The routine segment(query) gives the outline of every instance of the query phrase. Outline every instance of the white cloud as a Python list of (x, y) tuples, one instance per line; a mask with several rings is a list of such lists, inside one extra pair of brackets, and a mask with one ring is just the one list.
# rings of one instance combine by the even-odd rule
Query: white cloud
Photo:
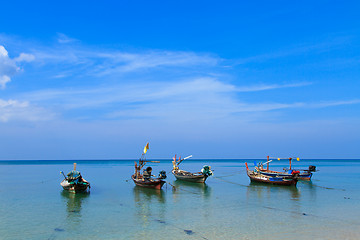
[(344, 46), (344, 45), (349, 43), (349, 37), (343, 37), (339, 37), (331, 38), (331, 40), (321, 42), (313, 43), (314, 42), (308, 43), (304, 43), (292, 46), (287, 47), (277, 51), (267, 53), (236, 60), (235, 64), (245, 64), (255, 62), (263, 62), (275, 59), (288, 57), (293, 56), (306, 54), (310, 52), (315, 53), (321, 53), (330, 51), (334, 49), (337, 49)]
[(62, 33), (57, 33), (57, 37), (58, 37), (57, 39), (59, 43), (64, 44), (70, 43), (73, 42), (78, 41), (77, 39), (71, 38), (66, 35)]
[(126, 103), (147, 102), (164, 100), (169, 99), (183, 99), (206, 98), (215, 94), (228, 97), (239, 92), (258, 91), (271, 90), (279, 88), (303, 86), (304, 84), (265, 85), (258, 86), (254, 85), (249, 87), (239, 86), (229, 83), (225, 83), (215, 78), (204, 77), (172, 82), (156, 82), (152, 81), (139, 83), (126, 83), (108, 87), (98, 87), (83, 89), (52, 89), (30, 92), (21, 97), (32, 101), (39, 102), (59, 99), (63, 103), (72, 103), (74, 107), (95, 106), (112, 103), (121, 102)]
[[(64, 112), (78, 109), (87, 110), (84, 116), (88, 118), (107, 118), (118, 119), (147, 118), (166, 119), (170, 120), (177, 116), (184, 116), (179, 119), (187, 120), (212, 119), (227, 118), (231, 115), (242, 114), (246, 113), (251, 114), (257, 113), (261, 114), (267, 112), (276, 110), (296, 108), (320, 108), (328, 106), (333, 106), (341, 102), (320, 103), (295, 102), (291, 103), (273, 102), (249, 102), (241, 99), (241, 92), (273, 90), (279, 88), (301, 87), (310, 83), (286, 84), (280, 85), (239, 86), (229, 83), (225, 83), (215, 78), (208, 78), (204, 77), (174, 82), (143, 82), (141, 85), (128, 83), (116, 86), (98, 88), (78, 89), (46, 90), (33, 92), (22, 96), (23, 99), (28, 99), (33, 102), (40, 104), (49, 104)], [(92, 110), (101, 110), (101, 115), (92, 116)], [(358, 101), (345, 101), (340, 104), (355, 104)], [(107, 109), (105, 112), (101, 109)]]
[(17, 62), (30, 62), (35, 60), (35, 56), (31, 54), (21, 53), (20, 56), (14, 59)]
[(7, 122), (11, 120), (30, 121), (41, 121), (53, 119), (54, 115), (46, 111), (42, 108), (30, 105), (31, 104), (27, 101), (7, 100), (0, 99), (0, 122)]
[(6, 49), (2, 46), (0, 44), (0, 57), (8, 57), (8, 53)]
[(349, 105), (358, 104), (360, 103), (360, 99), (353, 99), (355, 100), (341, 101), (334, 101), (324, 102), (309, 104), (308, 106), (312, 108), (320, 108), (329, 107), (345, 105)]
[(221, 60), (218, 58), (203, 54), (196, 54), (192, 52), (160, 51), (149, 51), (151, 52), (135, 53), (122, 53), (118, 52), (112, 53), (99, 54), (99, 57), (103, 57), (104, 61), (103, 64), (98, 65), (94, 72), (103, 75), (126, 72), (132, 72), (138, 70), (144, 69), (148, 69), (160, 67), (169, 67), (174, 66), (178, 67), (191, 66), (197, 66), (201, 65), (214, 66)]
[[(209, 54), (180, 51), (155, 50), (139, 51), (121, 51), (117, 49), (104, 49), (76, 44), (58, 44), (50, 47), (37, 45), (32, 47), (33, 51), (29, 54), (21, 53), (18, 58), (10, 59), (5, 48), (0, 49), (0, 54), (13, 68), (15, 72), (19, 70), (17, 63), (28, 61), (35, 61), (39, 69), (44, 71), (41, 75), (52, 79), (55, 84), (68, 84), (67, 88), (55, 89), (47, 89), (34, 92), (27, 92), (15, 98), (28, 101), (39, 106), (54, 108), (60, 113), (66, 113), (72, 111), (72, 117), (86, 117), (93, 119), (108, 117), (115, 118), (163, 118), (170, 119), (176, 115), (195, 119), (208, 118), (219, 118), (244, 113), (261, 113), (280, 109), (301, 108), (318, 108), (343, 104), (353, 104), (357, 102), (348, 102), (310, 103), (299, 100), (295, 102), (289, 102), (288, 98), (274, 103), (264, 98), (253, 98), (243, 93), (309, 86), (311, 82), (258, 84), (239, 79), (235, 82), (243, 82), (243, 84), (235, 84), (229, 80), (233, 75), (227, 76), (222, 65), (224, 61), (220, 57)], [(0, 80), (0, 87), (4, 88), (10, 80), (11, 74), (4, 74)], [(58, 34), (58, 43), (71, 43), (72, 39), (63, 34)], [(295, 53), (304, 51), (308, 49), (322, 49), (324, 46), (309, 46), (298, 49)], [(290, 51), (286, 56), (294, 53)], [(280, 57), (275, 55), (270, 57)]]
[(187, 73), (191, 68), (198, 71), (205, 68), (219, 68), (220, 58), (209, 54), (196, 53), (192, 52), (176, 51), (150, 50), (129, 52), (116, 49), (103, 49), (72, 44), (60, 45), (55, 47), (33, 46), (32, 54), (39, 65), (49, 68), (53, 67), (54, 78), (61, 76), (73, 76), (112, 77), (127, 73), (138, 73), (142, 71), (155, 70), (160, 70), (164, 71), (176, 68), (176, 69), (187, 68)]
[(12, 76), (19, 72), (21, 68), (17, 65), (17, 63), (33, 61), (35, 57), (31, 54), (21, 53), (19, 57), (12, 59), (9, 56), (7, 51), (4, 46), (0, 46), (0, 86), (1, 90), (6, 88), (6, 84), (10, 82)]
[(1, 89), (5, 89), (6, 85), (6, 83), (10, 82), (11, 81), (9, 76), (5, 75), (1, 76), (0, 77), (0, 87)]
[(311, 85), (313, 83), (307, 82), (299, 82), (301, 83), (283, 84), (263, 84), (250, 86), (236, 87), (236, 91), (241, 92), (252, 92), (270, 90), (284, 88), (300, 87), (305, 86)]

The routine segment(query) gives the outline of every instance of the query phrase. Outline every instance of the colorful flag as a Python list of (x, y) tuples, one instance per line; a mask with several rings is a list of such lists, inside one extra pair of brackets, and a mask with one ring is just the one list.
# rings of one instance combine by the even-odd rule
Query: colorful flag
[(149, 148), (149, 144), (148, 142), (144, 148), (143, 152), (144, 152), (145, 155), (146, 153)]

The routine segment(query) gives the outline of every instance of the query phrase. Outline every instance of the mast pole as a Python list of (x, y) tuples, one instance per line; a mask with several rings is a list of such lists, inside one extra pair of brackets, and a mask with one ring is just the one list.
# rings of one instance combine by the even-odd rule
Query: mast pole
[(269, 170), (269, 156), (267, 156), (267, 170)]
[(291, 164), (292, 162), (292, 158), (289, 158), (289, 162), (290, 168), (289, 167), (290, 171), (292, 168)]

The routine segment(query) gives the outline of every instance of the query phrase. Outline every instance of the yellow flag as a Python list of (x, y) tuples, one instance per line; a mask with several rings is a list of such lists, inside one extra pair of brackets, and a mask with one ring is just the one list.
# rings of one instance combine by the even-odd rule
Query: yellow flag
[(280, 161), (280, 158), (276, 159)]
[(144, 152), (145, 155), (146, 153), (149, 148), (149, 144), (148, 142), (144, 148), (143, 152)]
[(301, 159), (299, 158), (295, 159), (298, 161)]

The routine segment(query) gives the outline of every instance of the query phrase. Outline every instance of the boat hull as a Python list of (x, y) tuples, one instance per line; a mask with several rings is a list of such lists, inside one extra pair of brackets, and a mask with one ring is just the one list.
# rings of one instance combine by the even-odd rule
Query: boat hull
[(164, 181), (160, 179), (154, 179), (150, 180), (138, 179), (135, 178), (135, 175), (132, 175), (132, 179), (137, 186), (146, 188), (161, 189), (165, 182), (166, 181)]
[[(260, 170), (260, 173), (267, 176), (274, 177), (291, 177), (292, 175), (292, 174), (284, 172), (272, 171), (264, 170)], [(312, 175), (311, 171), (310, 173), (306, 172), (303, 172), (298, 175), (298, 179), (303, 180), (305, 180), (310, 181), (312, 176)]]
[(269, 184), (287, 186), (296, 186), (298, 179), (296, 178), (278, 177), (273, 177), (265, 175), (259, 173), (255, 173), (252, 171), (248, 171), (247, 174), (252, 182), (266, 183)]
[(173, 175), (175, 176), (177, 180), (187, 181), (188, 182), (201, 183), (205, 183), (206, 180), (208, 176), (200, 173), (195, 174), (180, 170), (172, 170)]
[(88, 182), (84, 182), (85, 184), (82, 182), (78, 184), (70, 184), (65, 178), (60, 184), (63, 188), (65, 190), (71, 193), (78, 193), (85, 192), (90, 188), (90, 184)]

